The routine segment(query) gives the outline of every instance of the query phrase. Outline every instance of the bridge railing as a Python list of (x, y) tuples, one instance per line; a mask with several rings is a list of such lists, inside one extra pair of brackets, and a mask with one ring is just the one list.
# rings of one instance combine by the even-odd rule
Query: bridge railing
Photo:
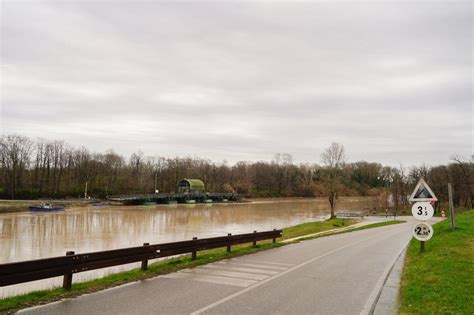
[(153, 199), (174, 198), (199, 197), (243, 197), (244, 195), (236, 193), (214, 193), (204, 192), (194, 191), (196, 192), (178, 193), (168, 193), (146, 194), (139, 194), (117, 195), (110, 196), (106, 199), (113, 200), (125, 200), (148, 199), (152, 200)]
[(148, 260), (190, 253), (192, 254), (192, 259), (195, 259), (198, 251), (223, 247), (227, 247), (227, 251), (230, 251), (232, 245), (247, 243), (252, 243), (255, 247), (258, 241), (272, 239), (274, 244), (277, 238), (282, 237), (282, 230), (271, 230), (273, 231), (258, 232), (235, 235), (228, 234), (228, 236), (198, 239), (196, 237), (191, 240), (176, 242), (157, 244), (149, 244), (145, 242), (143, 246), (79, 254), (69, 251), (64, 256), (10, 263), (0, 264), (0, 286), (5, 286), (49, 278), (63, 276), (63, 289), (70, 290), (72, 283), (72, 274), (81, 272), (137, 262), (141, 262), (141, 269), (146, 270), (148, 266)]

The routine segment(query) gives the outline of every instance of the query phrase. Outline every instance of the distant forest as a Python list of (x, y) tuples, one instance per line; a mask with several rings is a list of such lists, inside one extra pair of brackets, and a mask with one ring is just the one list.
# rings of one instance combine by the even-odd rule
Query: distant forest
[(18, 199), (83, 197), (86, 182), (89, 196), (100, 198), (120, 194), (153, 193), (156, 187), (161, 193), (174, 191), (178, 181), (183, 178), (199, 178), (205, 182), (207, 191), (218, 192), (236, 192), (252, 197), (327, 197), (334, 202), (340, 196), (384, 196), (394, 208), (406, 206), (406, 198), (419, 178), (424, 177), (432, 188), (442, 204), (447, 201), (447, 182), (452, 183), (454, 190), (454, 201), (456, 206), (470, 208), (472, 204), (474, 169), (473, 162), (460, 156), (454, 155), (450, 164), (431, 167), (424, 166), (396, 167), (385, 166), (379, 163), (362, 161), (349, 163), (345, 161), (344, 146), (334, 143), (319, 157), (314, 157), (319, 163), (294, 164), (291, 154), (276, 154), (272, 162), (258, 161), (243, 161), (230, 165), (196, 157), (176, 157), (148, 156), (141, 152), (134, 153), (129, 157), (125, 157), (113, 151), (102, 153), (91, 152), (85, 147), (76, 148), (62, 141), (39, 139), (34, 140), (20, 135), (3, 135), (0, 139), (0, 199)]

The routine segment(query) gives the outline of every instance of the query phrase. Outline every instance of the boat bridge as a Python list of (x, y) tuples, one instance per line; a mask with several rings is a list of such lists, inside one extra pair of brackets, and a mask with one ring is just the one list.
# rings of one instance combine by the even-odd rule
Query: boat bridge
[(180, 203), (199, 203), (222, 202), (232, 201), (234, 202), (242, 200), (243, 195), (236, 193), (208, 193), (196, 191), (195, 192), (173, 193), (138, 194), (132, 195), (119, 195), (106, 198), (111, 201), (121, 202), (127, 205), (141, 205), (149, 203), (165, 204)]

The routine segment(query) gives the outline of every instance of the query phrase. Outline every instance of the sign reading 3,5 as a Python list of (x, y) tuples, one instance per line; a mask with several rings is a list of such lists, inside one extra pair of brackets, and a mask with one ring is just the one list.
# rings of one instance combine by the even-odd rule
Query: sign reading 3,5
[(428, 202), (418, 202), (414, 203), (411, 210), (413, 215), (416, 219), (426, 221), (424, 220), (428, 220), (433, 217), (434, 211), (433, 206)]

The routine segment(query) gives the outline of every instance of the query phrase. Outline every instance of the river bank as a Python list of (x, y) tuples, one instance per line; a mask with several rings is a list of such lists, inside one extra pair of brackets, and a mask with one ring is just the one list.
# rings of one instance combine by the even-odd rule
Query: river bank
[(58, 200), (44, 198), (46, 199), (28, 200), (0, 200), (0, 214), (5, 213), (30, 212), (30, 206), (36, 206), (41, 204), (45, 202), (51, 203), (58, 206), (62, 206), (66, 209), (89, 206), (97, 202), (97, 203), (102, 202), (117, 206), (121, 205), (120, 203), (107, 201), (108, 200), (94, 200), (72, 199), (56, 199)]
[[(133, 207), (131, 206), (126, 206), (119, 202), (111, 201), (104, 199), (96, 199), (86, 200), (81, 198), (73, 199), (53, 199), (43, 198), (45, 199), (25, 200), (12, 200), (0, 199), (0, 214), (8, 213), (27, 212), (31, 211), (29, 207), (38, 205), (44, 202), (48, 202), (56, 205), (65, 207), (65, 209), (93, 206), (93, 204), (98, 203), (116, 206)], [(311, 198), (303, 197), (278, 197), (276, 198), (245, 198), (238, 202), (228, 202), (229, 204), (250, 203), (273, 203), (277, 202), (281, 203), (304, 202), (309, 200), (313, 200), (326, 202), (329, 208), (329, 204), (326, 197)], [(361, 196), (359, 197), (345, 196), (339, 198), (342, 202), (363, 198), (371, 201), (359, 210), (367, 212), (376, 210), (379, 211), (383, 208), (383, 203), (380, 199), (380, 197), (367, 197)], [(168, 207), (168, 204), (157, 204), (151, 206), (160, 207)]]
[[(67, 199), (48, 199), (26, 200), (0, 200), (0, 214), (14, 213), (21, 212), (29, 212), (31, 206), (36, 206), (41, 204), (45, 202), (51, 203), (57, 206), (62, 206), (66, 209), (93, 206), (97, 203), (104, 205), (117, 206), (121, 206), (128, 207), (119, 202), (114, 201), (110, 201), (106, 199), (96, 199), (92, 200), (74, 199), (73, 200)], [(249, 199), (245, 199), (239, 202), (253, 202)], [(155, 206), (163, 206), (165, 207), (170, 205), (164, 204), (156, 204)]]

